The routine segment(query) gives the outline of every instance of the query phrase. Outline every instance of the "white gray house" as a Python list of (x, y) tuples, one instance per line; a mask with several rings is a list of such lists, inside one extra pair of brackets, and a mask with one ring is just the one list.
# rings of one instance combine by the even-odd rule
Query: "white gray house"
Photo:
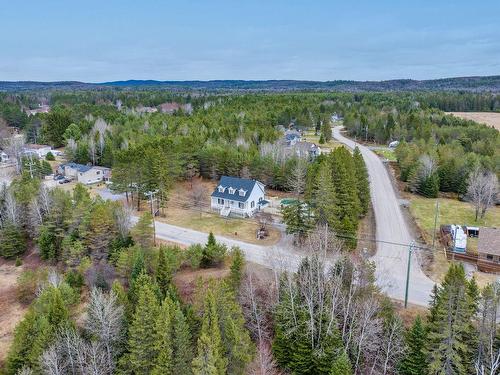
[(67, 179), (75, 180), (84, 184), (91, 184), (109, 180), (111, 172), (110, 168), (103, 167), (97, 166), (91, 166), (74, 163), (68, 163), (59, 166), (58, 173), (63, 174)]
[(260, 182), (255, 180), (232, 177), (222, 176), (220, 181), (211, 195), (211, 209), (217, 211), (222, 216), (229, 216), (250, 217), (256, 212), (264, 207), (269, 203), (264, 199), (265, 193), (265, 186)]

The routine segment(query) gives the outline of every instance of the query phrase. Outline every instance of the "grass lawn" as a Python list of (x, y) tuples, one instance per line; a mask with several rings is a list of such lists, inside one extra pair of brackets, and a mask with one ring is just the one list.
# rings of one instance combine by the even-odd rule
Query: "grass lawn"
[[(450, 224), (454, 224), (474, 226), (500, 226), (500, 207), (491, 207), (488, 211), (483, 219), (475, 220), (474, 210), (471, 204), (453, 199), (439, 198), (439, 211), (436, 230), (439, 231), (440, 225)], [(427, 243), (431, 243), (433, 231), (435, 214), (436, 199), (430, 199), (412, 195), (410, 201), (410, 211), (420, 228), (422, 229), (424, 237)], [(477, 251), (477, 239), (468, 238), (468, 249), (472, 252)]]
[(393, 150), (389, 149), (377, 149), (373, 151), (378, 155), (390, 161), (395, 161), (397, 160), (395, 154)]
[(201, 211), (192, 205), (192, 201), (190, 195), (192, 192), (189, 182), (181, 182), (176, 184), (172, 191), (166, 208), (164, 217), (158, 217), (157, 220), (170, 224), (192, 229), (208, 233), (212, 231), (214, 234), (251, 243), (263, 245), (273, 245), (279, 241), (281, 237), (279, 230), (269, 226), (269, 235), (266, 239), (260, 240), (256, 238), (256, 231), (259, 227), (258, 223), (252, 219), (226, 218), (222, 217), (216, 213), (210, 212), (210, 195), (216, 185), (216, 182), (199, 179), (198, 183), (202, 185), (204, 189)]
[(342, 144), (333, 140), (333, 139), (326, 143), (322, 144), (319, 143), (319, 140), (320, 136), (314, 134), (314, 131), (306, 131), (303, 133), (302, 140), (304, 141), (311, 142), (316, 144), (323, 150), (330, 151), (335, 148), (341, 146)]

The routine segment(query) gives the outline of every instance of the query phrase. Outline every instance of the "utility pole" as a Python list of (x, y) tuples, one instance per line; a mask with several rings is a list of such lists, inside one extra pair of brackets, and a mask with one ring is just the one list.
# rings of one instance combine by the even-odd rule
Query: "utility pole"
[(432, 244), (432, 248), (434, 251), (435, 246), (435, 242), (436, 232), (437, 223), (439, 207), (439, 200), (436, 200), (435, 216), (434, 225), (433, 237)]
[(158, 191), (156, 190), (154, 191), (149, 191), (144, 194), (149, 197), (150, 201), (151, 215), (152, 213), (153, 221), (153, 243), (155, 247), (156, 245), (156, 234), (155, 221), (155, 217), (158, 211), (154, 209), (153, 200), (155, 196)]
[(405, 296), (404, 307), (407, 308), (408, 300), (409, 283), (410, 275), (410, 270), (412, 254), (414, 249), (414, 241), (412, 241), (412, 242), (409, 246), (408, 260), (407, 269), (406, 281)]

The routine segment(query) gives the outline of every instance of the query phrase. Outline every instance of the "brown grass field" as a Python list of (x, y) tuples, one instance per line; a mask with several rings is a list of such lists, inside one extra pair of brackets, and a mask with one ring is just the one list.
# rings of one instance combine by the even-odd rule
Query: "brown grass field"
[(482, 123), (500, 130), (500, 113), (496, 112), (447, 112), (447, 113), (467, 120), (471, 120), (480, 123)]

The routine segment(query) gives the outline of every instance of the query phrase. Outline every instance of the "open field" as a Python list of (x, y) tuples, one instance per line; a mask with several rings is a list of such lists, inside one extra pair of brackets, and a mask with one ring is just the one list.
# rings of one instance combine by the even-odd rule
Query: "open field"
[(216, 184), (215, 182), (203, 180), (199, 182), (203, 188), (203, 197), (198, 207), (194, 206), (191, 196), (193, 191), (189, 182), (178, 183), (172, 191), (166, 208), (164, 217), (158, 217), (157, 220), (166, 223), (205, 232), (211, 231), (215, 234), (234, 239), (261, 245), (272, 245), (277, 243), (281, 237), (280, 231), (272, 227), (268, 227), (269, 235), (266, 239), (260, 240), (256, 238), (256, 232), (259, 227), (257, 221), (253, 219), (225, 218), (210, 210), (210, 196)]
[[(492, 207), (487, 213), (484, 219), (480, 219), (476, 222), (473, 208), (469, 203), (447, 198), (439, 198), (439, 212), (437, 222), (436, 244), (439, 244), (438, 234), (440, 225), (449, 224), (455, 224), (475, 226), (500, 226), (500, 207)], [(432, 239), (434, 223), (436, 200), (413, 195), (409, 195), (410, 199), (410, 211), (422, 233), (423, 238), (428, 245), (432, 244)], [(441, 281), (449, 266), (449, 263), (445, 256), (444, 251), (436, 251), (434, 255), (432, 264), (430, 268), (430, 276), (435, 281)], [(479, 285), (482, 286), (495, 280), (496, 276), (479, 272), (474, 272)], [(467, 243), (467, 251), (471, 253), (477, 252), (477, 238), (468, 238)], [(442, 246), (437, 245), (436, 248), (442, 250)]]
[(6, 262), (0, 265), (0, 351), (0, 368), (6, 357), (13, 338), (14, 330), (18, 322), (21, 321), (28, 308), (22, 305), (18, 300), (16, 291), (17, 287), (17, 277), (21, 274), (23, 267), (15, 267), (12, 263), (14, 262)]
[(500, 130), (500, 113), (496, 112), (446, 112), (449, 114), (468, 120), (472, 120), (476, 122), (485, 124), (489, 126), (495, 127), (496, 129)]

